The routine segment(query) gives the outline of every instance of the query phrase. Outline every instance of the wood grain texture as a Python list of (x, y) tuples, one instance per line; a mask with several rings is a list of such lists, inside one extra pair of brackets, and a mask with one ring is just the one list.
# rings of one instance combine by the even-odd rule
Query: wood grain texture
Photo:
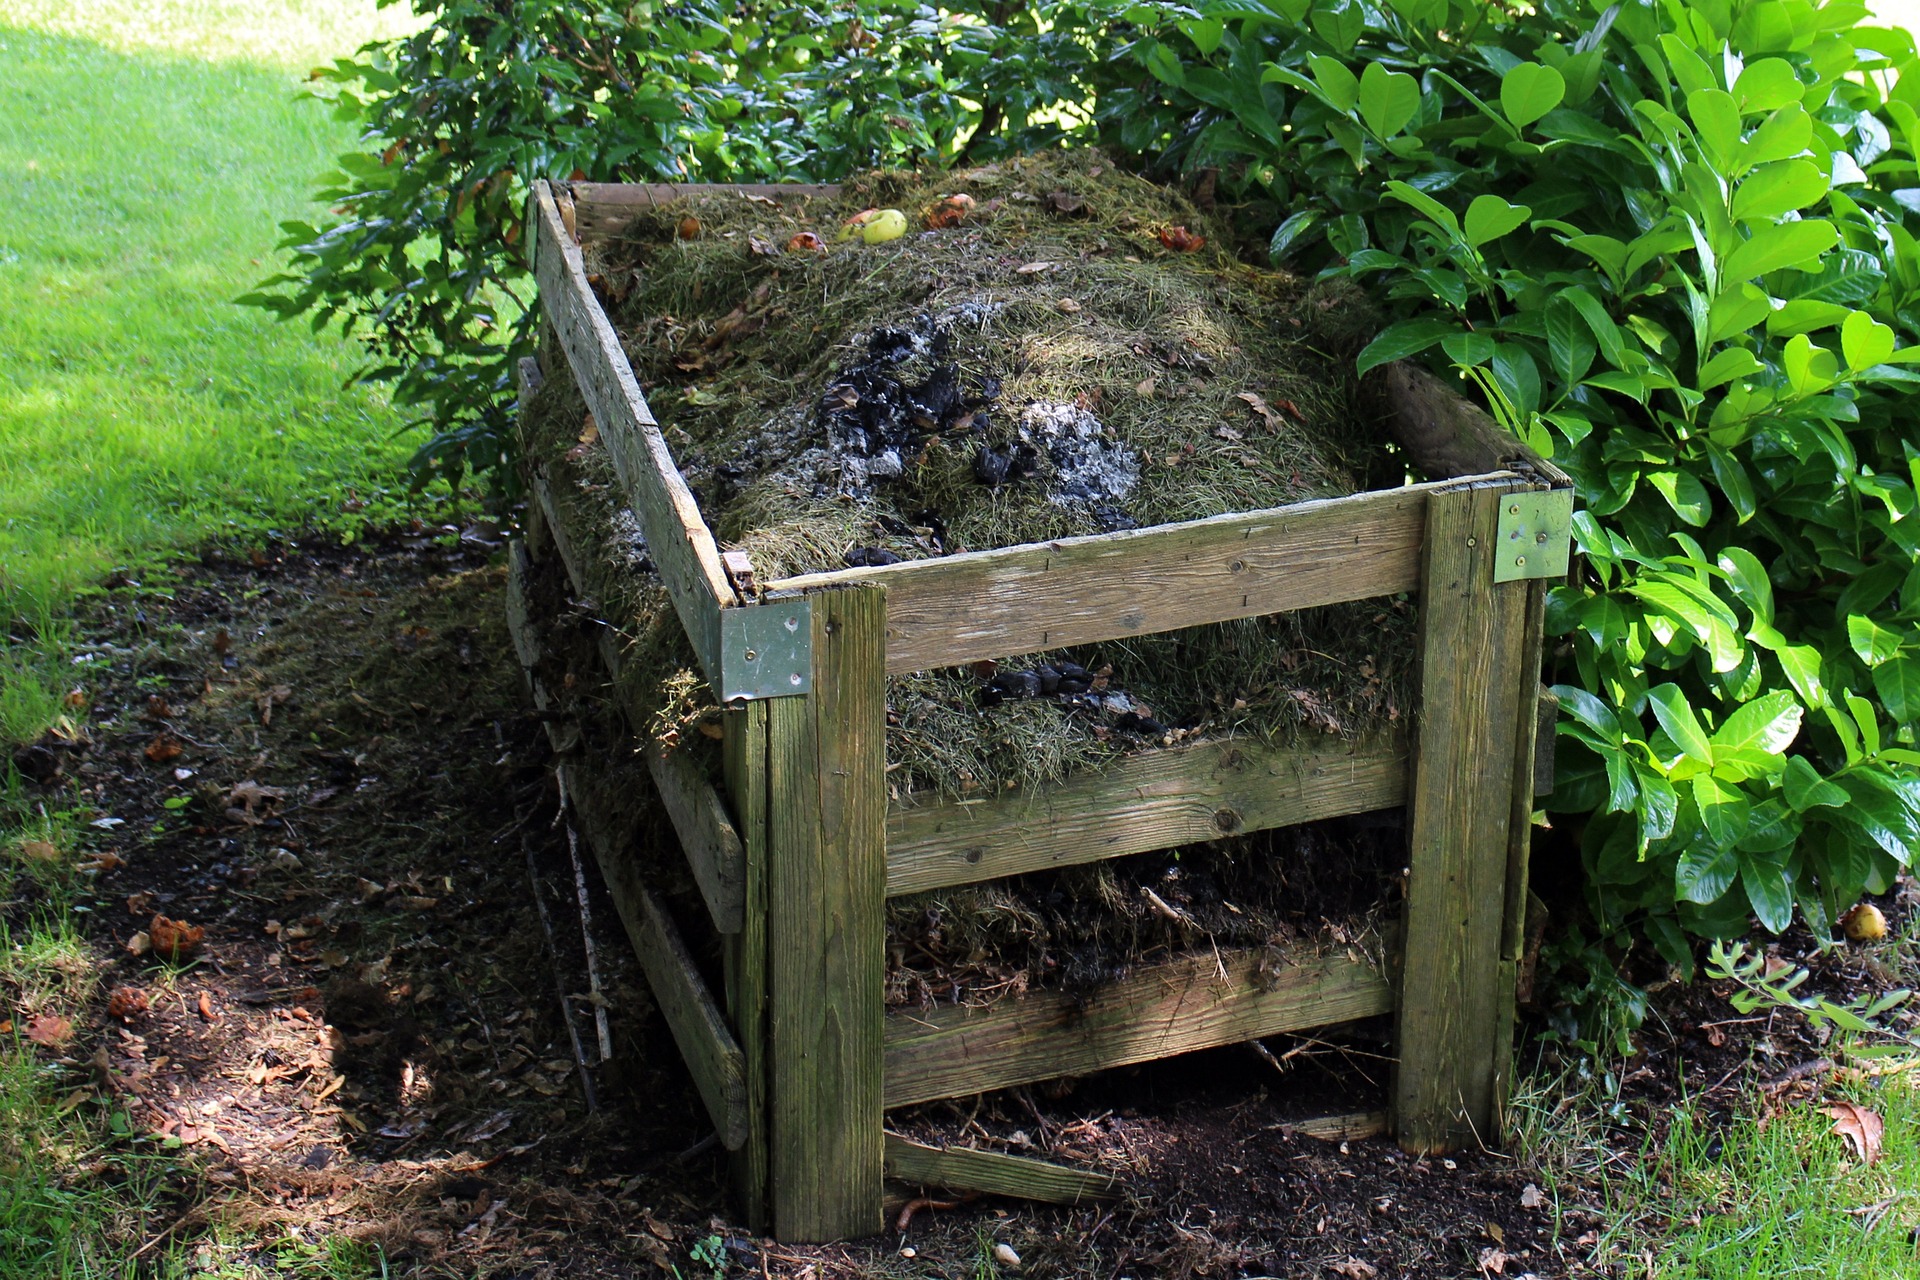
[(840, 193), (837, 185), (792, 184), (614, 184), (577, 182), (568, 184), (575, 206), (576, 227), (579, 241), (587, 244), (602, 242), (621, 233), (637, 212), (694, 195), (713, 193), (733, 193), (765, 199), (786, 200), (811, 197), (832, 198)]
[(724, 941), (728, 980), (729, 1011), (746, 1061), (748, 1136), (733, 1162), (734, 1181), (750, 1231), (765, 1232), (770, 1223), (767, 1199), (769, 1174), (767, 989), (768, 979), (767, 929), (768, 703), (756, 700), (727, 713), (723, 722), (725, 779), (743, 846), (743, 928)]
[(906, 672), (1109, 640), (1410, 590), (1418, 584), (1426, 498), (1432, 486), (1410, 487), (1129, 531), (778, 580), (762, 586), (768, 593), (860, 582), (885, 586), (888, 592), (888, 671)]
[(1520, 705), (1532, 701), (1525, 638), (1531, 582), (1493, 583), (1492, 556), (1501, 501), (1518, 482), (1436, 494), (1430, 502), (1424, 587), (1421, 599), (1420, 694), (1409, 818), (1410, 840), (1404, 961), (1397, 1033), (1399, 1060), (1393, 1095), (1398, 1142), (1410, 1152), (1430, 1153), (1498, 1143), (1497, 1072), (1510, 1047), (1499, 1042), (1504, 1010), (1512, 995), (1499, 990)]
[(899, 1011), (887, 1017), (885, 1102), (889, 1108), (1136, 1063), (1273, 1034), (1387, 1013), (1393, 1006), (1393, 989), (1375, 964), (1355, 949), (1312, 953), (1275, 960), (1258, 952), (1239, 951), (1188, 957), (1144, 970), (1081, 998), (1054, 991), (1011, 998), (987, 1008), (946, 1007), (929, 1012)]
[(925, 1187), (1016, 1197), (1039, 1202), (1070, 1205), (1104, 1202), (1119, 1197), (1122, 1182), (1112, 1175), (1071, 1168), (1040, 1160), (966, 1148), (929, 1146), (890, 1132), (885, 1135), (885, 1163), (888, 1176)]
[(1379, 1110), (1332, 1115), (1281, 1125), (1282, 1132), (1315, 1138), (1324, 1141), (1346, 1141), (1380, 1136), (1388, 1130), (1389, 1118), (1386, 1112)]
[(696, 762), (685, 751), (663, 751), (651, 745), (642, 750), (651, 775), (716, 928), (726, 935), (740, 932), (744, 922), (744, 846), (723, 802)]
[(1509, 810), (1500, 971), (1497, 989), (1500, 1016), (1494, 1044), (1510, 1049), (1496, 1058), (1493, 1090), (1494, 1134), (1504, 1137), (1513, 1059), (1511, 1048), (1517, 1016), (1517, 985), (1519, 961), (1524, 947), (1528, 903), (1532, 823), (1536, 786), (1536, 746), (1542, 711), (1540, 678), (1547, 582), (1537, 579), (1527, 583), (1525, 610), (1519, 642), (1519, 685), (1511, 712), (1515, 725), (1515, 754)]
[(719, 683), (719, 608), (735, 601), (716, 546), (649, 410), (615, 332), (586, 281), (580, 250), (565, 233), (547, 183), (535, 182), (529, 221), (535, 229), (534, 267), (541, 303), (591, 412), (646, 539), (647, 548), (709, 679)]
[(1336, 750), (1278, 749), (1251, 740), (1231, 740), (1136, 753), (1091, 776), (980, 801), (893, 808), (889, 815), (887, 837), (887, 893), (893, 896), (1172, 847), (1328, 817), (1392, 807), (1405, 802), (1408, 749), (1403, 741), (1357, 744)]
[(885, 595), (869, 588), (820, 592), (812, 603), (813, 685), (809, 695), (768, 700), (768, 850), (771, 1204), (776, 1233), (785, 1241), (819, 1241), (867, 1235), (882, 1228), (882, 1057), (884, 957), (885, 691), (884, 660)]

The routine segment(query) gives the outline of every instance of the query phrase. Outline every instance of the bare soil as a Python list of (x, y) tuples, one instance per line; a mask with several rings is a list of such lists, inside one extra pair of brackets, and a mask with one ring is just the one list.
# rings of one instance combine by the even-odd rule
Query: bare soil
[[(752, 1239), (732, 1220), (724, 1161), (587, 858), (584, 876), (603, 997), (589, 991), (574, 870), (537, 721), (504, 633), (498, 544), (479, 528), (462, 538), (429, 530), (345, 549), (313, 543), (210, 553), (164, 586), (117, 579), (89, 605), (76, 684), (86, 697), (82, 743), (47, 741), (19, 754), (47, 805), (85, 805), (93, 897), (77, 922), (105, 966), (96, 1008), (47, 1058), (70, 1081), (76, 1106), (127, 1117), (128, 1142), (156, 1139), (180, 1152), (174, 1191), (125, 1241), (143, 1259), (238, 1228), (243, 1238), (352, 1236), (380, 1245), (392, 1276), (578, 1277), (772, 1275), (994, 1276), (993, 1244), (1013, 1247), (1023, 1276), (1549, 1277), (1616, 1274), (1617, 1260), (1595, 1255), (1604, 1199), (1596, 1187), (1560, 1182), (1497, 1151), (1415, 1160), (1382, 1140), (1320, 1140), (1292, 1130), (1306, 1118), (1381, 1107), (1388, 1068), (1382, 1029), (1354, 1028), (1337, 1042), (1273, 1038), (1267, 1060), (1241, 1048), (895, 1115), (900, 1128), (1122, 1169), (1131, 1190), (1119, 1205), (1066, 1211), (992, 1200), (922, 1205), (884, 1236), (840, 1247), (786, 1247)], [(1740, 1017), (1712, 985), (1664, 988), (1623, 1086), (1631, 1152), (1683, 1092), (1716, 1113), (1821, 1087), (1822, 1048), (1796, 1020)], [(1815, 960), (1817, 982), (1847, 993), (1888, 982), (1871, 957), (1843, 951)], [(156, 914), (206, 930), (198, 950), (171, 963), (152, 952)], [(24, 889), (0, 913), (17, 925), (40, 906)], [(601, 1063), (595, 1008), (603, 1009), (613, 1055)], [(1908, 894), (1884, 903), (1897, 926), (1914, 910)], [(596, 1108), (588, 1108), (577, 1059), (589, 1062)], [(73, 1179), (118, 1176), (83, 1165)], [(1797, 963), (1807, 938), (1781, 944)]]

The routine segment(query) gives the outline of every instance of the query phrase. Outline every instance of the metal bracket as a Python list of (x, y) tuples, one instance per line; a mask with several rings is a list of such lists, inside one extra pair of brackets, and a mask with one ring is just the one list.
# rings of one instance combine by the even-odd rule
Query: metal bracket
[(1571, 488), (1514, 492), (1504, 497), (1498, 521), (1493, 575), (1495, 583), (1563, 576), (1567, 571), (1571, 550), (1571, 522), (1574, 496)]
[(807, 694), (811, 689), (811, 600), (806, 596), (766, 603), (720, 609), (720, 702), (725, 702)]

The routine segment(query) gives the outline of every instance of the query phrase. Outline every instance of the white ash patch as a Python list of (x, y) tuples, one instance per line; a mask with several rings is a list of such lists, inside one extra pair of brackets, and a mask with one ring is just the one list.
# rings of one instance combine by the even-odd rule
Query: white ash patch
[(989, 323), (1004, 309), (1004, 303), (983, 299), (969, 299), (954, 304), (941, 312), (934, 318), (935, 325), (942, 330), (971, 329), (984, 331)]
[(1035, 402), (1024, 408), (1021, 418), (1022, 438), (1045, 449), (1054, 471), (1048, 498), (1061, 507), (1103, 508), (1122, 502), (1133, 493), (1140, 479), (1139, 459), (1133, 450), (1116, 440), (1092, 413), (1075, 405)]

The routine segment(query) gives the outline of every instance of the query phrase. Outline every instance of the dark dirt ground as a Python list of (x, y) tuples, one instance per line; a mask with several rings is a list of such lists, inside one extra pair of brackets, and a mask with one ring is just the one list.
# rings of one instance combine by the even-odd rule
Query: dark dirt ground
[[(116, 578), (85, 610), (76, 683), (86, 698), (82, 744), (42, 743), (16, 759), (49, 803), (85, 805), (94, 897), (77, 924), (106, 964), (98, 1002), (55, 1057), (85, 1105), (124, 1110), (136, 1131), (179, 1139), (185, 1176), (128, 1250), (203, 1239), (353, 1236), (381, 1246), (393, 1276), (710, 1278), (714, 1236), (735, 1275), (995, 1276), (994, 1243), (1013, 1246), (1025, 1277), (1616, 1275), (1620, 1260), (1597, 1255), (1604, 1194), (1495, 1152), (1413, 1160), (1384, 1140), (1317, 1140), (1288, 1128), (1306, 1117), (1378, 1107), (1388, 1065), (1365, 1040), (1270, 1039), (1279, 1067), (1241, 1048), (1096, 1077), (1053, 1096), (1041, 1087), (923, 1108), (894, 1124), (1126, 1168), (1132, 1192), (1121, 1204), (1071, 1211), (986, 1200), (920, 1210), (903, 1229), (853, 1245), (813, 1248), (757, 1242), (731, 1223), (724, 1162), (588, 859), (589, 902), (613, 1058), (593, 1067), (599, 1110), (586, 1108), (561, 1003), (564, 991), (590, 1062), (599, 1059), (574, 880), (541, 726), (529, 704), (503, 623), (498, 543), (421, 533), (344, 548), (311, 543), (211, 553), (162, 587)], [(1796, 1021), (1739, 1016), (1711, 984), (1665, 990), (1626, 1074), (1625, 1110), (1652, 1127), (1683, 1091), (1711, 1113), (1819, 1087), (1821, 1048)], [(205, 943), (179, 965), (134, 952), (158, 913), (205, 929)], [(1844, 991), (1887, 980), (1870, 959), (1841, 950), (1816, 961), (1816, 981)], [(36, 909), (30, 890), (0, 906), (16, 922)], [(1913, 909), (1911, 886), (1887, 905), (1897, 927)], [(1545, 1130), (1572, 1120), (1548, 1098)]]

